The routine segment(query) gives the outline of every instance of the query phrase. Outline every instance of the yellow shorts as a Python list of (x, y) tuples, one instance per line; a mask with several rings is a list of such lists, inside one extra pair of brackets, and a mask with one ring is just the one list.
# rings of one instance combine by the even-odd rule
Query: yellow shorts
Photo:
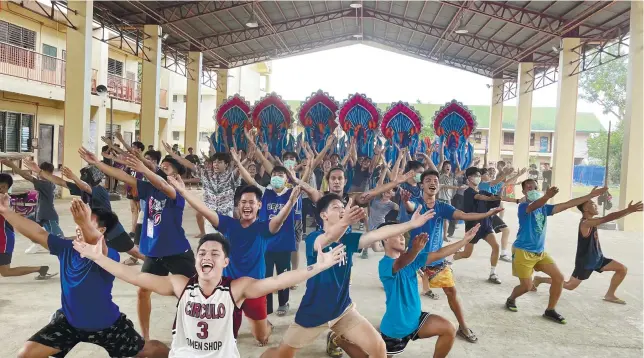
[(430, 288), (450, 288), (455, 286), (455, 284), (452, 273), (452, 269), (448, 266), (445, 266), (441, 271), (437, 273), (433, 272), (431, 267), (426, 267), (422, 269), (424, 275), (428, 277), (432, 277), (429, 282)]
[(512, 271), (513, 275), (521, 279), (531, 278), (534, 272), (534, 266), (542, 264), (553, 264), (554, 260), (545, 251), (541, 253), (535, 253), (512, 247)]

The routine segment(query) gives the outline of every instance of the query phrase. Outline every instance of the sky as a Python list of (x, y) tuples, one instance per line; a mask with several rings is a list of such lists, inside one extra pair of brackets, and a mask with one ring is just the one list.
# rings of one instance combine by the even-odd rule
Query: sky
[[(376, 102), (394, 102), (401, 100), (414, 104), (419, 98), (423, 103), (442, 104), (455, 99), (465, 104), (476, 105), (489, 105), (491, 101), (491, 89), (485, 85), (493, 83), (491, 79), (480, 75), (446, 66), (437, 64), (365, 45), (352, 45), (273, 61), (271, 81), (271, 90), (289, 100), (302, 100), (319, 89), (326, 91), (340, 103), (352, 93), (363, 93)], [(552, 84), (533, 92), (533, 107), (556, 107), (557, 97), (557, 84)], [(596, 114), (605, 128), (614, 117), (602, 114), (601, 107), (579, 99), (577, 105), (578, 112), (591, 112)], [(516, 106), (516, 99), (505, 102), (505, 105)]]

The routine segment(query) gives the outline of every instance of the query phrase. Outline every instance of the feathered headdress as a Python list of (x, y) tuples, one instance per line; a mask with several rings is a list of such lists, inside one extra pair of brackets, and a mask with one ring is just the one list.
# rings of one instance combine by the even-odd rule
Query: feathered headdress
[[(452, 167), (456, 168), (456, 160), (459, 163), (461, 168), (468, 168), (473, 159), (474, 151), (473, 145), (466, 140), (476, 128), (477, 124), (474, 114), (465, 106), (461, 103), (454, 100), (447, 103), (436, 112), (433, 120), (433, 124), (437, 138), (434, 143), (439, 149), (444, 147), (444, 158), (452, 163)], [(437, 150), (433, 153), (432, 160), (437, 166), (440, 159), (440, 155)]]
[(237, 94), (230, 97), (216, 109), (214, 117), (219, 127), (217, 131), (210, 136), (217, 152), (226, 152), (226, 142), (230, 148), (235, 142), (238, 149), (242, 149), (247, 150), (247, 143), (244, 134), (244, 129), (248, 129), (252, 128), (252, 124), (250, 120), (250, 104), (241, 96)]
[(324, 148), (326, 139), (331, 135), (337, 126), (337, 113), (339, 105), (335, 99), (322, 90), (318, 90), (309, 97), (302, 104), (300, 108), (298, 118), (304, 128), (304, 140), (310, 143), (311, 147), (319, 152)]
[(276, 156), (281, 156), (282, 150), (293, 151), (295, 141), (292, 135), (288, 134), (288, 130), (291, 125), (292, 115), (289, 106), (276, 93), (271, 93), (259, 100), (251, 110), (251, 117), (253, 126), (258, 129), (260, 140), (268, 145), (269, 152)]
[(372, 157), (374, 150), (374, 141), (378, 133), (381, 115), (379, 110), (373, 102), (363, 94), (356, 93), (344, 101), (338, 113), (339, 122), (341, 127), (348, 137), (356, 139), (357, 149), (358, 155)]

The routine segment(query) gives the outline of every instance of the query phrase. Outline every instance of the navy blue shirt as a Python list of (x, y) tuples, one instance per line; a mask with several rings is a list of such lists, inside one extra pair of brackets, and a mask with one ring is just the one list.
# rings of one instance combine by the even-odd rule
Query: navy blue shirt
[[(80, 189), (75, 183), (67, 182), (67, 186), (71, 195), (80, 196), (82, 201), (88, 204), (92, 208), (100, 208), (112, 211), (111, 204), (109, 198), (109, 192), (103, 187), (99, 185), (92, 188), (92, 193), (90, 194)], [(109, 241), (125, 232), (125, 230), (119, 221), (115, 227), (105, 234), (105, 239)]]
[(186, 252), (190, 249), (190, 245), (185, 235), (182, 225), (182, 218), (185, 205), (185, 199), (177, 192), (174, 201), (161, 191), (154, 187), (151, 183), (137, 180), (137, 189), (139, 197), (146, 202), (146, 205), (143, 218), (141, 238), (139, 248), (141, 253), (146, 256), (153, 257), (163, 257), (176, 255)]
[[(266, 250), (270, 252), (291, 252), (296, 250), (296, 236), (295, 232), (296, 208), (294, 205), (274, 239), (269, 242)], [(266, 189), (262, 197), (262, 206), (259, 212), (259, 220), (268, 222), (280, 212), (280, 210), (288, 203), (293, 189), (284, 190), (280, 195), (274, 189)]]
[(230, 243), (229, 265), (224, 270), (224, 276), (236, 279), (244, 276), (259, 279), (264, 279), (266, 274), (266, 267), (264, 258), (267, 246), (274, 236), (270, 231), (268, 221), (257, 220), (249, 226), (245, 228), (241, 226), (240, 220), (218, 213), (219, 219), (219, 224), (216, 228)]
[[(410, 201), (413, 201), (414, 199), (418, 199), (422, 200), (422, 189), (417, 185), (412, 185), (406, 182), (405, 182), (400, 185), (400, 188), (407, 191), (411, 193)], [(399, 206), (400, 208), (398, 218), (398, 222), (402, 223), (410, 220), (413, 213), (409, 213), (404, 209), (405, 207), (404, 203), (400, 200), (400, 196), (398, 196), (399, 200)]]
[[(60, 264), (61, 290), (62, 311), (69, 323), (75, 328), (85, 331), (100, 331), (113, 325), (120, 316), (119, 308), (112, 300), (112, 291), (114, 276), (106, 271), (89, 259), (82, 258), (78, 252), (73, 249), (73, 241), (64, 239), (53, 235), (49, 235), (47, 244), (51, 254), (58, 257)], [(118, 252), (113, 249), (108, 249), (107, 257), (117, 262), (120, 258)]]
[[(324, 252), (328, 252), (340, 244), (344, 244), (346, 252), (346, 263), (342, 265), (338, 264), (308, 279), (306, 285), (306, 290), (295, 317), (295, 322), (301, 326), (307, 328), (316, 327), (338, 318), (352, 302), (349, 296), (349, 283), (351, 275), (352, 260), (353, 254), (358, 251), (359, 241), (361, 233), (346, 233), (339, 241), (335, 242), (323, 249)], [(315, 241), (319, 235), (323, 234), (323, 231), (314, 231), (306, 237), (306, 248), (307, 266), (317, 263), (317, 252), (314, 248)]]

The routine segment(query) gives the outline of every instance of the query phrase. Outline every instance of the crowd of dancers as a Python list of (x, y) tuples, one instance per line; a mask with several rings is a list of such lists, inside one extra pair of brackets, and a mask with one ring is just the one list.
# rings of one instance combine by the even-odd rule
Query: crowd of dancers
[[(54, 175), (53, 164), (23, 161), (27, 171), (6, 160), (2, 162), (33, 184), (39, 195), (35, 221), (13, 212), (7, 192), (14, 182), (9, 174), (0, 174), (0, 220), (4, 229), (0, 239), (0, 276), (36, 275), (37, 280), (54, 277), (48, 266), (10, 267), (16, 231), (60, 259), (61, 307), (20, 349), (18, 357), (63, 357), (81, 341), (101, 346), (113, 357), (240, 357), (236, 340), (243, 315), (257, 344), (266, 345), (273, 330), (268, 315), (284, 316), (290, 311), (289, 292), (305, 282), (305, 292), (292, 322), (277, 347), (267, 348), (261, 357), (292, 357), (325, 333), (328, 356), (383, 357), (401, 354), (410, 341), (437, 336), (433, 357), (446, 357), (457, 335), (474, 344), (479, 338), (467, 323), (457, 293), (453, 266), (470, 257), (477, 242), (484, 241), (491, 246), (489, 283), (502, 284), (495, 270), (499, 260), (511, 262), (513, 275), (519, 279), (505, 303), (508, 310), (517, 312), (517, 298), (547, 282), (551, 291), (544, 317), (564, 325), (567, 321), (555, 308), (563, 289), (574, 289), (594, 272), (614, 271), (604, 300), (624, 304), (615, 294), (627, 271), (624, 265), (603, 255), (598, 236), (598, 225), (643, 210), (641, 201), (601, 218), (592, 199), (606, 192), (607, 188), (594, 188), (588, 195), (557, 204), (549, 204), (559, 191), (555, 186), (540, 192), (534, 179), (520, 180), (527, 170), (509, 168), (499, 161), (495, 168), (476, 160), (468, 169), (441, 159), (438, 170), (427, 152), (412, 158), (404, 147), (395, 163), (388, 163), (379, 147), (371, 158), (358, 157), (354, 142), (343, 159), (334, 151), (338, 139), (332, 134), (319, 154), (305, 143), (296, 151), (273, 157), (262, 144), (256, 145), (255, 132), (246, 132), (248, 152), (232, 147), (226, 152), (195, 155), (191, 147), (185, 157), (164, 142), (167, 156), (137, 141), (129, 145), (117, 134), (123, 148), (107, 139), (101, 158), (82, 147), (78, 153), (87, 164), (78, 175), (63, 167), (61, 177)], [(377, 267), (387, 304), (378, 330), (358, 310), (350, 295), (351, 273), (355, 253), (368, 260), (369, 250), (385, 252)], [(575, 207), (581, 211), (575, 268), (568, 282), (545, 248), (547, 217)], [(150, 338), (151, 292), (178, 298), (171, 346)], [(138, 332), (114, 302), (111, 294), (115, 277), (137, 287)], [(104, 178), (125, 183), (133, 214), (130, 233), (111, 208), (108, 189), (103, 184)], [(77, 226), (75, 236), (64, 238), (54, 206), (55, 186), (67, 188), (76, 197), (69, 208)], [(421, 310), (421, 296), (438, 299), (441, 287), (460, 326), (454, 327), (447, 319)], [(182, 225), (186, 203), (196, 210), (200, 238), (194, 253)], [(504, 201), (518, 204), (518, 230), (514, 243), (510, 244), (510, 232), (502, 217)], [(461, 240), (451, 241), (458, 221), (465, 221), (465, 234)], [(307, 266), (299, 267), (299, 245), (304, 239)], [(506, 196), (506, 188), (520, 185), (522, 195)], [(204, 190), (201, 198), (190, 188), (195, 183)], [(276, 291), (278, 300), (276, 309), (271, 295)], [(118, 253), (130, 255), (122, 264)], [(547, 276), (533, 276), (536, 270)]]

